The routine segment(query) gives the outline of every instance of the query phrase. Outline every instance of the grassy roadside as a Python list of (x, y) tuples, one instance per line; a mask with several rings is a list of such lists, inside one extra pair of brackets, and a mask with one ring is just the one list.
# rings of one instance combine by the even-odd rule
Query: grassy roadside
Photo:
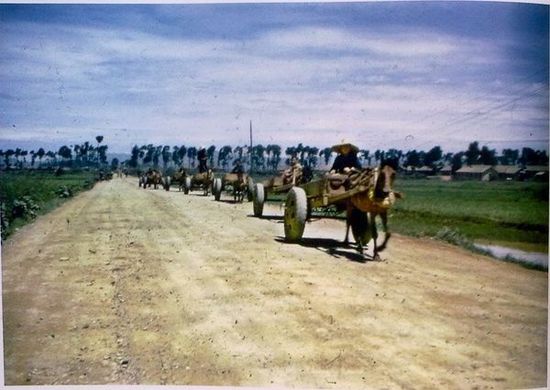
[(6, 238), (16, 230), (38, 216), (46, 213), (57, 207), (69, 198), (84, 190), (92, 188), (97, 178), (96, 171), (82, 171), (66, 172), (58, 176), (51, 171), (1, 171), (0, 176), (0, 201), (2, 213), (2, 239)]
[(436, 237), (444, 231), (453, 232), (472, 242), (489, 243), (525, 250), (546, 252), (548, 248), (548, 183), (524, 182), (493, 182), (465, 181), (445, 182), (417, 179), (419, 180), (399, 180), (396, 184), (396, 189), (405, 193), (405, 199), (397, 203), (392, 212), (391, 218), (393, 230), (406, 235)]

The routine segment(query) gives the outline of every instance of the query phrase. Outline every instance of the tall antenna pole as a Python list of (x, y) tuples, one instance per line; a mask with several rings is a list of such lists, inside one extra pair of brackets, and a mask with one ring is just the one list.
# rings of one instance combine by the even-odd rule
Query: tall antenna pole
[(250, 120), (250, 157), (250, 173), (252, 173), (253, 169), (253, 165), (252, 150), (253, 144), (252, 127), (252, 121)]

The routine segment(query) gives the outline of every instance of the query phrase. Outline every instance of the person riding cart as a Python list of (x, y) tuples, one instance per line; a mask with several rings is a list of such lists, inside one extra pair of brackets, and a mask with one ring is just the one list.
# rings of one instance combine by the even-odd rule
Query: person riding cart
[(284, 171), (283, 176), (283, 184), (291, 184), (289, 183), (295, 184), (301, 182), (302, 172), (302, 166), (297, 158), (298, 157), (293, 156), (290, 161), (290, 167)]
[(207, 152), (205, 148), (201, 146), (199, 149), (197, 156), (199, 161), (199, 173), (202, 173), (207, 171), (208, 170), (207, 163)]
[(330, 170), (330, 173), (347, 173), (353, 168), (358, 169), (362, 169), (361, 165), (356, 154), (360, 151), (358, 147), (346, 141), (342, 140), (340, 144), (335, 145), (330, 149), (338, 153), (338, 154)]
[(238, 159), (235, 161), (235, 165), (231, 172), (232, 173), (239, 174), (243, 174), (244, 172), (244, 168), (242, 164), (240, 159)]

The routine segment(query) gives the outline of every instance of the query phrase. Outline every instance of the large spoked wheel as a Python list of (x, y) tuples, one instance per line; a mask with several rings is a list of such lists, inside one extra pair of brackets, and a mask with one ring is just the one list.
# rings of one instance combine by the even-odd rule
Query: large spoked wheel
[(214, 195), (216, 201), (219, 201), (221, 196), (222, 188), (222, 182), (220, 178), (215, 178), (213, 182), (212, 191)]
[(252, 178), (253, 177), (248, 176), (247, 179), (247, 199), (248, 201), (252, 201), (254, 196), (254, 182)]
[(258, 217), (262, 216), (264, 203), (265, 199), (264, 187), (262, 183), (257, 183), (254, 185), (253, 198), (253, 206), (254, 216)]
[(191, 186), (191, 179), (190, 177), (186, 177), (185, 179), (184, 186), (184, 194), (188, 194), (190, 190)]
[(292, 242), (296, 242), (302, 238), (308, 211), (307, 199), (304, 189), (297, 187), (293, 187), (287, 195), (285, 207), (284, 220), (285, 240)]

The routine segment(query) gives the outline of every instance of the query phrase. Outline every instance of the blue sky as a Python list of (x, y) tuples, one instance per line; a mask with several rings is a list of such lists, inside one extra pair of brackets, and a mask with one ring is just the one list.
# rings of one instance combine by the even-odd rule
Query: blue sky
[(495, 149), (529, 147), (548, 150), (549, 130), (548, 81), (549, 67), (549, 6), (538, 4), (471, 2), (378, 2), (370, 3), (323, 3), (118, 5), (48, 4), (0, 5), (0, 148), (20, 146), (31, 149), (40, 146), (51, 148), (94, 140), (96, 135), (103, 135), (112, 152), (129, 152), (133, 144), (202, 145), (247, 145), (249, 121), (253, 123), (255, 142), (264, 144), (330, 146), (345, 138), (366, 149), (428, 149), (437, 145), (450, 152), (465, 150), (472, 140)]

